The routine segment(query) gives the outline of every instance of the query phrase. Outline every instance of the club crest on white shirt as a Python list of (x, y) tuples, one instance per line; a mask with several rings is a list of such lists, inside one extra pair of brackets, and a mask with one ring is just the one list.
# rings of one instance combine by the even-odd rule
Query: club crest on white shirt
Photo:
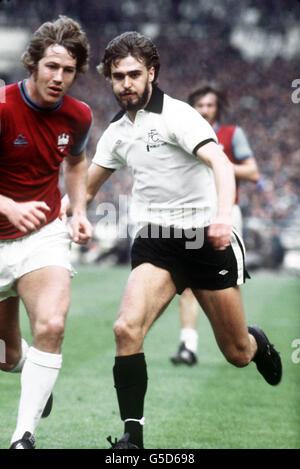
[(154, 148), (159, 147), (167, 143), (161, 139), (161, 138), (157, 130), (156, 129), (152, 129), (148, 132), (147, 139), (147, 143), (146, 148), (147, 146), (147, 151), (150, 151), (151, 148)]

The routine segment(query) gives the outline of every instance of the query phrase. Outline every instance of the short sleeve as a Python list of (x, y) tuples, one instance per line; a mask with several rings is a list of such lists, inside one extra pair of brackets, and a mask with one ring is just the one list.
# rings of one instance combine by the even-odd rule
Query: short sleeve
[(100, 138), (98, 142), (95, 154), (92, 161), (96, 164), (103, 167), (114, 170), (119, 169), (124, 166), (126, 162), (114, 152), (112, 145), (112, 139), (110, 138), (109, 127), (103, 134)]
[(235, 160), (239, 162), (243, 161), (244, 160), (253, 156), (253, 152), (252, 151), (246, 135), (242, 128), (237, 126), (233, 136), (232, 143), (233, 151)]
[(89, 138), (93, 124), (93, 116), (92, 112), (90, 108), (86, 103), (80, 102), (80, 107), (78, 111), (80, 118), (78, 118), (77, 128), (76, 135), (76, 139), (70, 150), (70, 154), (74, 156), (81, 154), (84, 149), (86, 148)]
[(216, 134), (211, 126), (197, 111), (187, 104), (177, 101), (178, 105), (177, 104), (176, 114), (174, 108), (172, 123), (172, 134), (174, 131), (174, 137), (178, 145), (183, 148), (187, 152), (193, 154), (203, 145), (211, 141), (218, 142)]
[(81, 137), (79, 141), (72, 147), (70, 153), (75, 156), (80, 154), (86, 148), (89, 138), (93, 123), (93, 121), (92, 121), (89, 128), (86, 133), (82, 136)]

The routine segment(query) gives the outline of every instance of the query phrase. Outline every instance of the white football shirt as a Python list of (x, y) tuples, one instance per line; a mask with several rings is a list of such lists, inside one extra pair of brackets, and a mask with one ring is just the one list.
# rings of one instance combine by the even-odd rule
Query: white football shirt
[(154, 86), (150, 100), (146, 108), (138, 111), (134, 122), (131, 121), (126, 113), (122, 111), (114, 118), (99, 140), (93, 162), (98, 165), (114, 170), (126, 165), (131, 169), (133, 177), (133, 183), (131, 209), (131, 220), (138, 229), (147, 223), (151, 223), (179, 228), (192, 228), (208, 226), (216, 215), (217, 201), (215, 182), (212, 170), (195, 156), (196, 149), (212, 140), (217, 143), (216, 134), (210, 125), (197, 111), (187, 104), (171, 97), (161, 91), (158, 87)]

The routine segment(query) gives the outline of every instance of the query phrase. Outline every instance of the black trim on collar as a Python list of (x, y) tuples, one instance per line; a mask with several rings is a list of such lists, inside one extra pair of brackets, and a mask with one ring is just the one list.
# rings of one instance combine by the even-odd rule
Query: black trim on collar
[(161, 89), (156, 86), (158, 85), (153, 85), (152, 92), (150, 99), (145, 109), (146, 110), (150, 112), (158, 113), (159, 115), (162, 111), (163, 107), (164, 96), (164, 92)]
[[(152, 93), (149, 101), (145, 109), (146, 111), (160, 114), (162, 112), (163, 106), (164, 97), (164, 93), (161, 89), (156, 86), (158, 85), (153, 85), (152, 89)], [(125, 112), (126, 111), (122, 110), (115, 115), (111, 121), (111, 123), (113, 123), (119, 120), (124, 116)]]
[(125, 112), (126, 111), (122, 110), (120, 111), (115, 115), (111, 121), (111, 123), (115, 122), (121, 119), (125, 113)]

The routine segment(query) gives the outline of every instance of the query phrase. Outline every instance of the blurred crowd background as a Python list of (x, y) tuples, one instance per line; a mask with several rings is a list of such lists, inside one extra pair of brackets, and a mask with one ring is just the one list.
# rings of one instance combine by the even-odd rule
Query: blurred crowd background
[[(0, 0), (0, 83), (11, 83), (25, 77), (20, 58), (32, 33), (42, 22), (55, 19), (61, 13), (78, 20), (87, 33), (91, 47), (90, 70), (72, 87), (72, 95), (90, 104), (94, 115), (94, 124), (88, 147), (88, 158), (92, 159), (98, 139), (118, 109), (107, 82), (96, 71), (108, 41), (126, 30), (137, 30), (151, 37), (158, 47), (161, 59), (159, 86), (171, 96), (184, 100), (201, 81), (216, 82), (227, 92), (230, 106), (223, 120), (223, 124), (237, 124), (245, 130), (259, 166), (261, 177), (257, 184), (240, 183), (240, 202), (244, 218), (244, 238), (248, 253), (249, 268), (279, 268), (300, 274), (300, 152), (299, 139), (300, 117), (300, 2), (296, 0), (220, 0), (213, 2), (206, 0), (79, 0)], [(129, 238), (119, 238), (117, 229), (102, 220), (95, 210), (101, 203), (111, 203), (116, 207), (118, 222), (123, 221), (119, 195), (127, 195), (130, 201), (131, 176), (128, 170), (121, 170), (113, 175), (98, 195), (89, 212), (95, 227), (95, 238), (87, 250), (78, 251), (75, 256), (83, 262), (128, 263)]]

